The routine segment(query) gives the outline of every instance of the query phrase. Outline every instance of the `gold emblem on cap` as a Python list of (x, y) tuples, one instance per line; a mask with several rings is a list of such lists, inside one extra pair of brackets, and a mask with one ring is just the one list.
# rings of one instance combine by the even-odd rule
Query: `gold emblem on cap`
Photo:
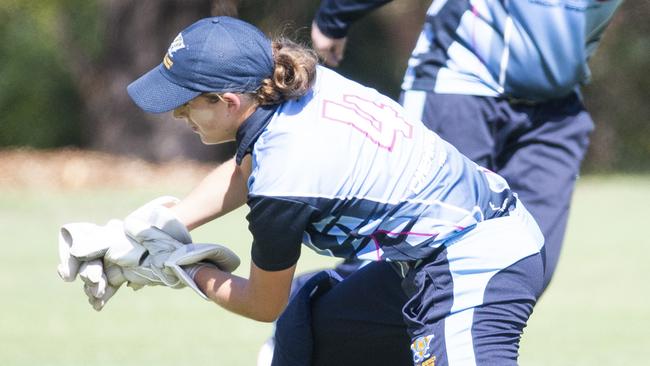
[(163, 60), (163, 64), (167, 69), (171, 69), (172, 65), (173, 65), (173, 61), (171, 59), (168, 54), (165, 54), (165, 56)]

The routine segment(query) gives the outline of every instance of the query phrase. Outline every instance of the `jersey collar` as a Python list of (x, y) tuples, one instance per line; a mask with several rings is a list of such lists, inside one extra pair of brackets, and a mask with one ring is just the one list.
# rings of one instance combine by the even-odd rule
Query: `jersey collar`
[(242, 124), (239, 128), (236, 134), (236, 143), (237, 147), (236, 158), (236, 162), (239, 166), (244, 156), (252, 152), (253, 146), (256, 141), (271, 120), (273, 115), (280, 105), (278, 104), (269, 105), (259, 106)]

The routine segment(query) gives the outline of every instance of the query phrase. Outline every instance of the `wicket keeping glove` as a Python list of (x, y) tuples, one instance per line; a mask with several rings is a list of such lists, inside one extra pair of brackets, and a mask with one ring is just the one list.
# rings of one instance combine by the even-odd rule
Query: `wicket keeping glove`
[(127, 270), (134, 271), (138, 276), (142, 276), (154, 283), (174, 288), (190, 287), (203, 298), (208, 299), (200, 290), (192, 278), (181, 266), (203, 263), (213, 265), (224, 271), (232, 272), (240, 265), (240, 259), (236, 254), (226, 247), (216, 244), (183, 244), (173, 238), (166, 233), (135, 216), (129, 216), (125, 221), (124, 227), (126, 234), (146, 248), (148, 254), (137, 268), (123, 268)]
[[(186, 227), (179, 221), (168, 207), (179, 202), (179, 199), (171, 196), (161, 196), (143, 205), (128, 215), (125, 221), (136, 222), (142, 225), (142, 229), (148, 226), (152, 231), (161, 230), (165, 235), (159, 235), (165, 241), (161, 243), (153, 243), (149, 246), (155, 253), (168, 251), (178, 246), (169, 237), (183, 244), (192, 243), (192, 238)], [(145, 256), (140, 256), (138, 262), (120, 260), (114, 256), (105, 257), (105, 262), (111, 262), (117, 264), (117, 266), (107, 263), (105, 270), (109, 284), (117, 289), (125, 282), (135, 291), (146, 285), (171, 284), (163, 273), (151, 274), (150, 268), (160, 267), (160, 263), (150, 263), (155, 257), (149, 257), (148, 251)]]
[(110, 282), (110, 277), (105, 274), (104, 267), (102, 261), (97, 259), (87, 262), (82, 262), (80, 267), (79, 276), (84, 283), (84, 291), (88, 298), (88, 301), (96, 311), (100, 311), (111, 297), (117, 292), (122, 283), (114, 287)]
[[(73, 281), (79, 272), (81, 266), (84, 262), (104, 257), (108, 261), (126, 267), (132, 267), (138, 265), (146, 250), (125, 236), (121, 221), (111, 220), (107, 225), (103, 227), (90, 223), (76, 223), (63, 226), (59, 234), (59, 256), (60, 262), (58, 269), (59, 276), (66, 281)], [(151, 227), (160, 229), (181, 243), (191, 243), (191, 237), (187, 229), (173, 214), (166, 206), (180, 202), (176, 197), (164, 196), (153, 200), (140, 207), (130, 214), (128, 218), (148, 222)], [(146, 278), (128, 271), (126, 277), (130, 287), (137, 289), (148, 283)], [(98, 288), (98, 283), (88, 284), (99, 277), (94, 276), (83, 279), (87, 287)], [(96, 268), (96, 263), (90, 268)]]
[(189, 287), (197, 293), (202, 299), (209, 300), (205, 294), (201, 291), (194, 280), (194, 276), (200, 268), (207, 266), (217, 267), (220, 270), (226, 272), (233, 272), (240, 264), (240, 260), (238, 256), (227, 247), (216, 244), (189, 244), (175, 250), (165, 261), (165, 267), (172, 270), (183, 285)]
[(151, 286), (159, 284), (158, 282), (149, 280), (147, 277), (139, 275), (137, 271), (130, 267), (123, 268), (111, 263), (103, 262), (97, 259), (89, 262), (83, 262), (80, 269), (79, 276), (84, 283), (84, 291), (88, 298), (88, 301), (95, 310), (100, 311), (123, 284), (125, 283), (135, 291), (145, 286)]
[(187, 244), (192, 242), (191, 236), (185, 225), (178, 220), (168, 206), (174, 205), (181, 200), (171, 196), (161, 196), (145, 204), (128, 215), (125, 219), (125, 223), (130, 222), (136, 222), (145, 223), (150, 227), (158, 229), (177, 241), (183, 244)]
[(137, 265), (146, 252), (145, 248), (134, 240), (125, 235), (122, 221), (112, 220), (103, 226), (90, 223), (73, 223), (64, 225), (60, 230), (58, 240), (60, 262), (57, 268), (58, 273), (63, 280), (69, 282), (75, 279), (81, 268), (82, 263), (102, 258), (118, 265), (128, 266)]
[(101, 226), (90, 223), (73, 223), (65, 225), (59, 230), (59, 252), (60, 262), (58, 266), (58, 272), (63, 281), (73, 281), (78, 274), (84, 285), (84, 291), (94, 309), (98, 311), (102, 309), (106, 303), (117, 291), (122, 284), (126, 282), (134, 290), (146, 285), (154, 285), (147, 278), (130, 272), (125, 275), (120, 266), (133, 267), (139, 265), (141, 261), (147, 254), (146, 249), (125, 234), (122, 221), (116, 220), (110, 220), (106, 226)]

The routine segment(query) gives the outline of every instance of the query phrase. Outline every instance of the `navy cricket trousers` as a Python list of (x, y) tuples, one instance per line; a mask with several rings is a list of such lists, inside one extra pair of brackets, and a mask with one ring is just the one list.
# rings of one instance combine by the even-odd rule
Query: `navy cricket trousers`
[(572, 195), (581, 164), (589, 144), (589, 136), (593, 128), (593, 122), (578, 95), (574, 93), (564, 98), (538, 103), (511, 102), (506, 99), (455, 94), (440, 94), (424, 91), (405, 91), (400, 99), (410, 118), (420, 119), (430, 128), (472, 160), (504, 177), (512, 189), (524, 203), (539, 225), (545, 238), (546, 258), (546, 269), (544, 287), (548, 286), (558, 262), (566, 228)]
[(509, 366), (517, 364), (519, 340), (543, 286), (543, 237), (532, 217), (519, 202), (510, 215), (481, 222), (472, 230), (441, 245), (432, 256), (411, 267), (406, 277), (402, 277), (391, 262), (373, 262), (352, 273), (344, 281), (332, 271), (322, 272), (312, 276), (294, 295), (276, 325), (273, 366), (344, 365), (486, 366), (490, 365)]

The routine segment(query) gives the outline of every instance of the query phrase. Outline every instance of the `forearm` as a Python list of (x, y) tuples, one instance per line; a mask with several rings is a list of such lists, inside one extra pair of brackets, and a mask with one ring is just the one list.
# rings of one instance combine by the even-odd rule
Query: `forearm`
[(195, 187), (189, 195), (171, 209), (179, 220), (191, 230), (207, 222), (224, 215), (240, 207), (246, 203), (247, 195), (247, 180), (250, 173), (250, 156), (243, 161), (241, 167), (236, 164), (234, 158), (223, 163), (216, 168)]
[(239, 315), (249, 318), (257, 320), (256, 312), (252, 307), (252, 297), (249, 291), (249, 280), (214, 268), (203, 268), (195, 275), (194, 279), (198, 286), (204, 294), (214, 302), (224, 308)]
[(348, 30), (352, 23), (353, 23), (375, 9), (393, 0), (323, 0), (315, 16), (314, 20), (319, 28), (326, 36), (334, 38), (343, 38), (347, 36)]
[(258, 321), (269, 322), (275, 321), (286, 305), (288, 299), (291, 282), (295, 268), (294, 266), (286, 270), (275, 272), (269, 272), (261, 271), (265, 274), (260, 276), (259, 268), (252, 268), (250, 279), (243, 278), (217, 269), (213, 267), (203, 267), (196, 273), (194, 280), (203, 293), (218, 305), (236, 314)]

